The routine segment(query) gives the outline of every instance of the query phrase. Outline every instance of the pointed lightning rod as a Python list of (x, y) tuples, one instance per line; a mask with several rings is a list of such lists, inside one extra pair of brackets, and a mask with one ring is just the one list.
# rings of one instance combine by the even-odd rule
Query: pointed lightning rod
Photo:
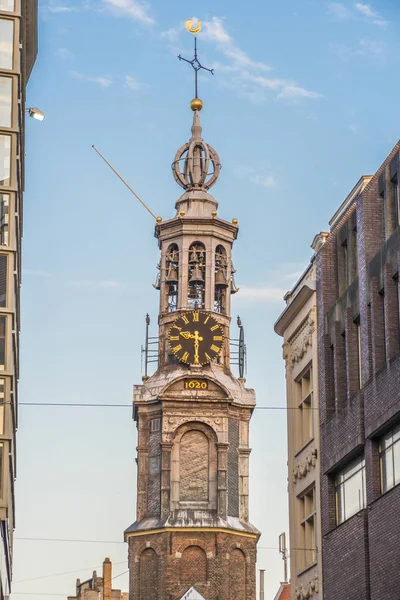
[(117, 171), (111, 164), (93, 144), (92, 147), (96, 152), (112, 170), (137, 199), (158, 223), (162, 221), (161, 217), (155, 215), (152, 211), (125, 180)]

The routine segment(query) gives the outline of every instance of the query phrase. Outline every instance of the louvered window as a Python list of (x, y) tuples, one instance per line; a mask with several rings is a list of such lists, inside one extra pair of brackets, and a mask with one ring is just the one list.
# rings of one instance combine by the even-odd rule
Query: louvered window
[(6, 303), (7, 281), (7, 255), (3, 254), (0, 254), (0, 307), (6, 307), (7, 301)]
[(6, 316), (4, 315), (0, 315), (0, 370), (5, 370), (6, 356)]

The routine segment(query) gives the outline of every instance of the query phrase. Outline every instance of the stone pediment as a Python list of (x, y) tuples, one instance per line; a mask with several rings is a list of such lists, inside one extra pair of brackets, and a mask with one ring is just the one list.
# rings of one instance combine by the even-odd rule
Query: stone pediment
[[(219, 401), (224, 400), (245, 406), (255, 407), (255, 391), (244, 387), (244, 381), (236, 378), (226, 369), (219, 365), (211, 364), (201, 368), (189, 368), (179, 365), (175, 365), (161, 369), (143, 381), (143, 385), (134, 385), (134, 404), (154, 402), (160, 400), (182, 400)], [(186, 387), (185, 382), (200, 381), (200, 387)], [(201, 382), (205, 382), (207, 387), (201, 388)]]
[(163, 389), (159, 395), (159, 399), (172, 400), (180, 399), (192, 401), (196, 399), (208, 401), (220, 401), (224, 399), (228, 399), (228, 392), (222, 388), (219, 384), (212, 380), (203, 376), (187, 376), (174, 381), (174, 382)]

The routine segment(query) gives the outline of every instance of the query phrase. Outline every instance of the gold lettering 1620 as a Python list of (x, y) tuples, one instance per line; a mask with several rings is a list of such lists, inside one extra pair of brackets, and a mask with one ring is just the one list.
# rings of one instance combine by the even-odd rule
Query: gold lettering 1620
[(208, 381), (204, 380), (196, 380), (192, 379), (194, 380), (185, 380), (184, 383), (184, 389), (197, 389), (204, 390), (208, 389)]

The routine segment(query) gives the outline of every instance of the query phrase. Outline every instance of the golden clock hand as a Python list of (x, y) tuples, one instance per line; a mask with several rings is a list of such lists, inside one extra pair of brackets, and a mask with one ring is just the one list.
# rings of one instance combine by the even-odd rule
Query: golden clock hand
[(196, 330), (194, 333), (194, 364), (198, 364), (200, 363), (199, 358), (199, 345), (200, 341), (203, 341), (203, 337), (198, 334), (200, 333)]
[(194, 339), (195, 337), (196, 336), (187, 331), (182, 331), (181, 330), (180, 335), (186, 339)]

